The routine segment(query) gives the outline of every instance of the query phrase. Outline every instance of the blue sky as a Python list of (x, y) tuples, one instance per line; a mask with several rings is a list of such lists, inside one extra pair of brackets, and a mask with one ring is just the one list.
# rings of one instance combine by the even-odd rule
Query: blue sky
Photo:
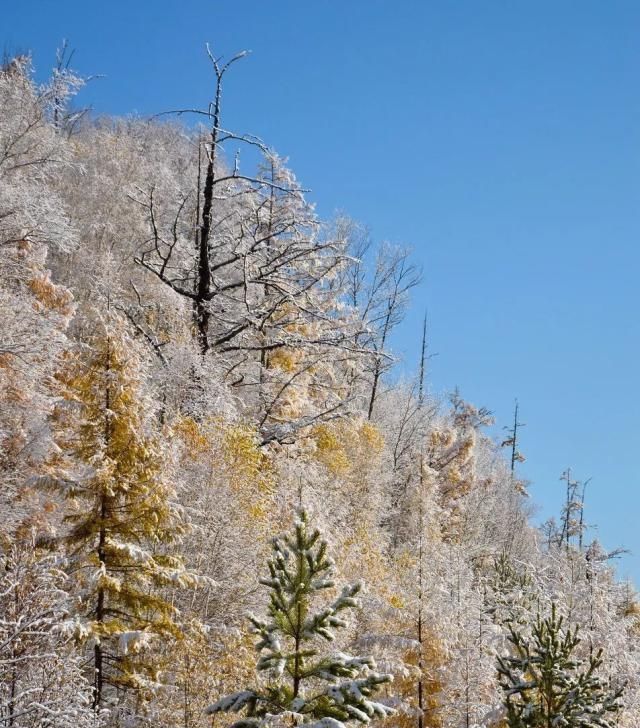
[(205, 105), (213, 85), (203, 43), (210, 41), (218, 54), (251, 48), (253, 54), (235, 67), (225, 87), (225, 125), (261, 136), (289, 160), (324, 217), (340, 209), (369, 226), (374, 237), (412, 246), (425, 271), (424, 283), (414, 297), (414, 308), (394, 345), (409, 367), (417, 358), (420, 321), (425, 307), (429, 310), (432, 351), (430, 388), (439, 392), (459, 386), (464, 397), (492, 409), (500, 426), (510, 422), (514, 397), (520, 400), (525, 474), (542, 517), (559, 512), (562, 496), (561, 472), (570, 465), (578, 478), (592, 477), (586, 515), (607, 547), (623, 545), (635, 552), (621, 561), (620, 572), (640, 582), (640, 432), (638, 383), (640, 271), (640, 4), (635, 0), (538, 0), (534, 2), (365, 0), (207, 2), (203, 0), (110, 2), (28, 0), (3, 4), (0, 37), (8, 51), (32, 49), (38, 71), (44, 74), (62, 37), (76, 49), (75, 68), (86, 74), (105, 74), (88, 86), (82, 98), (99, 112), (149, 114), (176, 107)]

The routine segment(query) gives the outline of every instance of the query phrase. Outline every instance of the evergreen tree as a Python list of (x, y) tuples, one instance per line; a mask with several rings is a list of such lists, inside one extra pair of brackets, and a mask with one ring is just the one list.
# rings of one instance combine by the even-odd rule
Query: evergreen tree
[(512, 648), (512, 656), (498, 658), (498, 674), (500, 686), (503, 690), (509, 728), (613, 728), (616, 714), (622, 707), (620, 700), (623, 689), (611, 690), (596, 673), (602, 662), (602, 650), (591, 654), (585, 662), (574, 654), (579, 644), (578, 629), (563, 629), (563, 618), (558, 616), (556, 606), (552, 605), (551, 615), (545, 618), (539, 615), (534, 623), (530, 637), (516, 630), (513, 622), (509, 623), (510, 634), (508, 638)]
[(181, 558), (168, 554), (165, 548), (184, 532), (185, 524), (172, 501), (172, 489), (166, 481), (166, 461), (153, 434), (151, 413), (141, 388), (142, 362), (120, 319), (112, 317), (98, 326), (103, 329), (82, 353), (72, 358), (59, 376), (64, 400), (58, 412), (58, 443), (65, 457), (54, 463), (57, 473), (54, 482), (66, 497), (68, 532), (65, 537), (73, 577), (79, 592), (78, 634), (93, 645), (93, 663), (95, 674), (94, 708), (102, 705), (105, 684), (121, 688), (143, 688), (158, 678), (152, 660), (143, 659), (144, 647), (154, 635), (177, 635), (176, 610), (162, 593), (163, 586), (193, 584), (193, 577), (185, 571)]
[(334, 640), (333, 629), (348, 626), (341, 613), (357, 606), (356, 596), (361, 589), (361, 583), (345, 586), (336, 599), (314, 610), (311, 603), (321, 592), (334, 586), (332, 578), (333, 562), (327, 555), (327, 542), (321, 539), (319, 531), (309, 529), (307, 515), (302, 510), (293, 534), (273, 540), (271, 559), (268, 563), (270, 576), (259, 581), (271, 589), (268, 621), (250, 615), (253, 631), (260, 638), (255, 648), (262, 653), (256, 669), (267, 674), (269, 678), (259, 687), (234, 693), (219, 700), (208, 708), (207, 713), (246, 711), (247, 717), (232, 724), (237, 728), (260, 725), (274, 715), (291, 714), (294, 721), (337, 728), (352, 720), (367, 722), (374, 716), (386, 717), (393, 709), (369, 699), (380, 685), (393, 679), (390, 675), (376, 673), (372, 657), (355, 657), (343, 653), (323, 654), (319, 643)]
[(503, 625), (514, 623), (522, 626), (529, 622), (537, 594), (537, 586), (532, 576), (527, 569), (517, 565), (506, 551), (502, 551), (494, 560), (493, 568), (488, 579), (488, 589), (485, 594), (486, 610), (496, 624)]

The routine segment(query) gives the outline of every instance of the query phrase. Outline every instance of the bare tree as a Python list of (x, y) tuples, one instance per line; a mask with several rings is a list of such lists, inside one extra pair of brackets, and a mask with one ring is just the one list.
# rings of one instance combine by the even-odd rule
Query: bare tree
[(367, 270), (366, 258), (370, 253), (372, 244), (368, 231), (352, 223), (349, 234), (351, 260), (345, 278), (344, 284), (348, 303), (357, 311), (361, 321), (361, 332), (358, 336), (359, 343), (370, 352), (368, 370), (367, 416), (371, 420), (379, 391), (381, 378), (394, 362), (387, 349), (391, 334), (404, 318), (410, 291), (421, 282), (421, 269), (411, 261), (410, 249), (384, 244), (378, 248), (371, 273)]
[[(242, 182), (251, 184), (258, 182), (239, 174), (237, 164), (231, 172), (223, 172), (219, 163), (225, 141), (233, 140), (264, 148), (259, 139), (247, 136), (239, 136), (224, 130), (221, 126), (223, 80), (226, 73), (234, 63), (247, 55), (247, 51), (240, 51), (223, 65), (222, 58), (216, 58), (207, 46), (208, 53), (215, 73), (215, 87), (214, 98), (207, 110), (191, 109), (181, 109), (171, 113), (181, 114), (188, 113), (206, 116), (210, 124), (208, 139), (198, 138), (198, 174), (195, 207), (191, 212), (195, 217), (193, 248), (194, 264), (185, 270), (183, 260), (178, 260), (181, 250), (183, 217), (187, 210), (187, 204), (192, 196), (191, 191), (183, 195), (178, 204), (167, 237), (162, 233), (152, 187), (145, 198), (138, 201), (147, 209), (152, 236), (149, 241), (153, 247), (142, 251), (138, 259), (139, 263), (158, 277), (178, 294), (191, 300), (193, 305), (194, 323), (201, 352), (205, 355), (209, 348), (209, 303), (216, 292), (214, 278), (216, 270), (232, 261), (211, 259), (211, 233), (215, 223), (213, 213), (217, 190), (222, 187), (226, 195), (241, 194), (247, 190), (239, 186)], [(202, 155), (203, 149), (205, 158), (204, 173), (204, 185), (201, 191)]]
[(384, 355), (391, 333), (403, 319), (408, 299), (408, 292), (421, 281), (421, 272), (410, 260), (409, 250), (384, 246), (380, 250), (376, 264), (376, 295), (372, 300), (370, 325), (372, 331), (371, 344), (374, 351), (371, 388), (368, 409), (368, 419), (372, 417), (381, 377), (389, 367), (389, 361)]
[(590, 479), (584, 482), (572, 478), (572, 472), (571, 468), (567, 468), (560, 477), (561, 480), (566, 482), (566, 492), (565, 503), (562, 510), (561, 521), (562, 526), (558, 534), (558, 546), (564, 545), (568, 551), (569, 549), (572, 537), (578, 537), (580, 545), (582, 545), (582, 539), (584, 526), (584, 498), (586, 486)]
[(516, 490), (523, 495), (527, 495), (526, 488), (524, 482), (516, 478), (515, 470), (516, 464), (524, 462), (525, 458), (518, 448), (518, 437), (520, 428), (525, 426), (525, 423), (520, 422), (518, 418), (519, 414), (519, 404), (516, 398), (514, 409), (514, 418), (512, 427), (504, 427), (508, 435), (501, 443), (501, 447), (510, 448), (510, 460), (511, 480)]

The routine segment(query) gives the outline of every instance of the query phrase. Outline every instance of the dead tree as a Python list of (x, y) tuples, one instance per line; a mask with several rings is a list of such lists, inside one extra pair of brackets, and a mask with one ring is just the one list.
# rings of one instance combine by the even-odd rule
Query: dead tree
[(580, 499), (578, 495), (580, 488), (581, 482), (572, 478), (571, 468), (567, 468), (560, 477), (561, 480), (566, 482), (566, 495), (565, 504), (562, 510), (562, 526), (558, 536), (558, 546), (565, 545), (567, 551), (569, 550), (571, 537), (577, 535), (579, 526), (579, 515), (581, 511), (581, 506)]
[[(226, 73), (234, 63), (247, 55), (247, 51), (242, 51), (223, 64), (221, 58), (216, 58), (206, 46), (215, 74), (215, 93), (208, 110), (181, 109), (165, 113), (204, 115), (210, 123), (208, 139), (198, 138), (198, 173), (195, 206), (196, 223), (193, 230), (193, 248), (194, 264), (186, 268), (181, 257), (181, 228), (191, 193), (184, 194), (177, 207), (168, 235), (164, 236), (158, 216), (153, 187), (137, 201), (147, 210), (151, 232), (150, 247), (142, 251), (136, 261), (156, 276), (178, 294), (192, 301), (194, 325), (201, 353), (205, 355), (209, 349), (210, 301), (219, 292), (214, 280), (215, 272), (235, 261), (226, 259), (217, 260), (212, 255), (211, 235), (214, 224), (213, 211), (218, 188), (226, 198), (248, 192), (246, 185), (261, 187), (265, 182), (240, 174), (237, 163), (232, 171), (222, 171), (221, 156), (225, 142), (234, 141), (258, 147), (262, 151), (268, 151), (260, 140), (249, 135), (237, 135), (222, 128), (221, 121), (223, 82)], [(204, 182), (202, 186), (202, 150), (205, 157)]]
[(521, 463), (525, 461), (525, 458), (518, 448), (519, 442), (518, 437), (520, 428), (525, 426), (525, 423), (520, 422), (518, 418), (519, 412), (519, 404), (517, 398), (515, 401), (513, 426), (504, 428), (509, 436), (501, 442), (501, 447), (506, 447), (510, 449), (510, 460), (511, 482), (515, 489), (524, 496), (528, 495), (524, 484), (521, 480), (517, 479), (515, 473), (516, 463)]
[(370, 394), (367, 418), (372, 418), (381, 378), (389, 366), (389, 359), (384, 356), (392, 332), (403, 320), (409, 291), (421, 281), (421, 272), (410, 260), (409, 251), (405, 249), (392, 249), (384, 245), (379, 254), (376, 267), (377, 283), (376, 297), (373, 299), (370, 311), (374, 314), (368, 322), (372, 329), (371, 346), (374, 352)]

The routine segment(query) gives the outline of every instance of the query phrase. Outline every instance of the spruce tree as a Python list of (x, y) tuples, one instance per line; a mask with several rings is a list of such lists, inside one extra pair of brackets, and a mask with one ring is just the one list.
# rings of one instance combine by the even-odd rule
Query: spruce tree
[(620, 700), (623, 689), (613, 690), (606, 686), (597, 672), (602, 663), (602, 649), (590, 655), (586, 661), (574, 655), (580, 641), (577, 627), (565, 629), (554, 604), (548, 617), (537, 616), (529, 637), (517, 630), (514, 622), (508, 622), (512, 655), (498, 658), (498, 674), (500, 686), (504, 692), (504, 700), (509, 728), (614, 728), (616, 714), (622, 707)]
[(167, 546), (178, 539), (186, 527), (178, 509), (172, 503), (173, 491), (166, 478), (167, 462), (160, 449), (152, 411), (143, 390), (143, 363), (121, 320), (112, 315), (97, 323), (98, 332), (88, 345), (69, 358), (59, 377), (62, 398), (57, 413), (57, 442), (61, 452), (52, 464), (53, 482), (65, 498), (67, 531), (64, 538), (69, 555), (70, 571), (78, 598), (77, 635), (93, 647), (94, 708), (103, 705), (105, 687), (144, 689), (152, 685), (158, 678), (153, 661), (145, 655), (145, 647), (156, 636), (178, 636), (177, 611), (163, 593), (164, 587), (193, 585), (195, 579), (185, 571), (181, 558), (169, 553)]
[(275, 716), (289, 715), (295, 723), (333, 728), (342, 728), (346, 722), (354, 720), (366, 723), (375, 716), (385, 717), (393, 712), (391, 708), (369, 699), (378, 687), (392, 679), (390, 675), (377, 673), (372, 657), (357, 657), (339, 652), (328, 654), (320, 646), (335, 639), (333, 629), (347, 626), (342, 613), (358, 606), (357, 595), (361, 589), (361, 583), (345, 586), (337, 597), (315, 608), (312, 603), (325, 591), (333, 588), (333, 563), (327, 554), (327, 542), (321, 539), (319, 531), (309, 528), (307, 515), (302, 510), (296, 523), (293, 534), (274, 539), (268, 565), (270, 576), (259, 581), (271, 589), (267, 620), (249, 615), (253, 631), (259, 639), (255, 649), (261, 654), (256, 669), (265, 676), (258, 687), (237, 692), (222, 698), (208, 708), (207, 713), (246, 711), (246, 717), (234, 723), (232, 728), (247, 728), (265, 724)]

